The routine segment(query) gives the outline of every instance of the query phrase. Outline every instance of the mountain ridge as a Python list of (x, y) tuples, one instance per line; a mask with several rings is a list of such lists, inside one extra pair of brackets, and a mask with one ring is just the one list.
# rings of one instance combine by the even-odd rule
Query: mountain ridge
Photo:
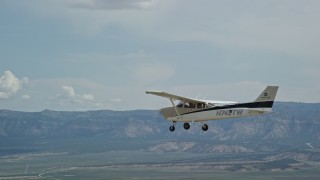
[[(167, 151), (185, 151), (183, 150), (194, 152), (218, 152), (222, 149), (223, 152), (249, 152), (261, 149), (274, 149), (297, 148), (302, 147), (312, 149), (311, 147), (316, 149), (320, 147), (319, 141), (320, 139), (320, 103), (300, 103), (276, 102), (274, 106), (274, 112), (268, 115), (215, 121), (208, 121), (209, 129), (206, 133), (201, 130), (201, 123), (192, 123), (191, 127), (188, 131), (184, 130), (181, 123), (177, 123), (175, 132), (170, 132), (168, 128), (172, 123), (165, 120), (157, 110), (143, 110), (121, 111), (106, 110), (90, 111), (56, 111), (46, 110), (39, 112), (25, 112), (5, 110), (0, 110), (0, 144), (6, 145), (22, 139), (35, 143), (45, 141), (67, 140), (68, 139), (79, 141), (90, 138), (94, 141), (98, 141), (97, 139), (105, 141), (127, 141), (147, 143), (152, 142), (146, 145), (146, 149), (157, 151), (166, 151), (166, 147), (170, 146)], [(188, 142), (195, 143), (203, 148), (190, 148)], [(221, 145), (219, 148), (212, 146), (213, 145)]]

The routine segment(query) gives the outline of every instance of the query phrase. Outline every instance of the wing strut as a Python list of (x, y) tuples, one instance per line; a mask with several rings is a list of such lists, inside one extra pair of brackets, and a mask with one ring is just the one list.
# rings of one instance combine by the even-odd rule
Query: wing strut
[(174, 103), (172, 99), (173, 98), (169, 98), (173, 106), (173, 107), (178, 115), (179, 119), (182, 119), (179, 112)]

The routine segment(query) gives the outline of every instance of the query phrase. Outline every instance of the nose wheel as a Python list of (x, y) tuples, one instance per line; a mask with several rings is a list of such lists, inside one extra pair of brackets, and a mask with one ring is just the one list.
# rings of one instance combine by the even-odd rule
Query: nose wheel
[(169, 127), (169, 129), (171, 132), (175, 131), (175, 123), (177, 122), (173, 121), (172, 124), (173, 125)]

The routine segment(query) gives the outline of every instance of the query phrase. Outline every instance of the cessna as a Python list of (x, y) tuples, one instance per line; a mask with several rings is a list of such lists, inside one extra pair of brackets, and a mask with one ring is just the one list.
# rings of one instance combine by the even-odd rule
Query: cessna
[[(278, 88), (278, 86), (267, 86), (265, 90), (261, 93), (255, 101), (246, 103), (242, 103), (230, 101), (201, 100), (176, 95), (165, 92), (157, 91), (146, 91), (147, 94), (151, 94), (163, 97), (169, 99), (173, 107), (168, 107), (160, 109), (160, 111), (164, 118), (173, 123), (170, 127), (170, 131), (175, 131), (175, 124), (178, 122), (184, 122), (183, 126), (187, 131), (190, 127), (190, 123), (197, 122), (202, 122), (202, 130), (207, 131), (209, 127), (205, 122), (209, 120), (217, 120), (229, 118), (236, 118), (241, 117), (261, 115), (272, 112), (272, 108)], [(175, 105), (175, 100), (180, 101)]]

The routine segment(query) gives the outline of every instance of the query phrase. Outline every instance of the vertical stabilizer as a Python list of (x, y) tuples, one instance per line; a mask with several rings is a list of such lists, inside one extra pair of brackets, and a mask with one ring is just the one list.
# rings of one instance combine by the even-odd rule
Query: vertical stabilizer
[(275, 99), (278, 88), (278, 86), (268, 86), (259, 96), (255, 101), (256, 102), (272, 101), (276, 100)]

